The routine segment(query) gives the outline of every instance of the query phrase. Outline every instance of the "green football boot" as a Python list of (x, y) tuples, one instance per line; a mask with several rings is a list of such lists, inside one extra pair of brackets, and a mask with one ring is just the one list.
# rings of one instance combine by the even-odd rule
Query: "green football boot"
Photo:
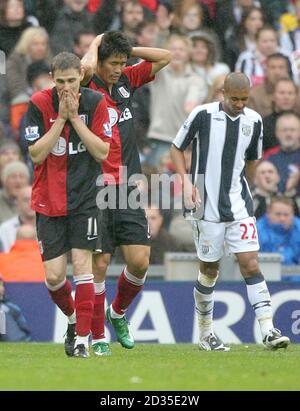
[(134, 340), (132, 335), (129, 329), (128, 324), (129, 324), (125, 316), (121, 318), (116, 319), (111, 317), (110, 311), (110, 307), (108, 307), (106, 311), (106, 318), (108, 322), (112, 325), (116, 333), (118, 342), (125, 348), (130, 349), (134, 348)]
[(95, 355), (100, 356), (108, 356), (112, 354), (111, 350), (110, 349), (109, 344), (105, 342), (98, 342), (94, 344), (92, 344), (92, 349)]

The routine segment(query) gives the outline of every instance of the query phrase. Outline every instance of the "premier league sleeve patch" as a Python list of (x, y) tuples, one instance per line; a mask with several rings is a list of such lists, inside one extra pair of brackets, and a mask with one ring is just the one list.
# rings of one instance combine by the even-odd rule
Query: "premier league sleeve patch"
[(112, 128), (110, 123), (108, 122), (109, 123), (104, 123), (103, 125), (104, 131), (104, 135), (107, 137), (112, 137)]
[(28, 126), (25, 130), (25, 139), (30, 142), (32, 142), (40, 138), (39, 129), (39, 127), (37, 126)]

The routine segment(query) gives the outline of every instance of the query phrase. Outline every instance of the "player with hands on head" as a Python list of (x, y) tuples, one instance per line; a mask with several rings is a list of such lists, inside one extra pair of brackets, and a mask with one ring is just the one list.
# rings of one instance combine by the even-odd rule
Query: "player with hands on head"
[[(131, 192), (135, 190), (138, 182), (134, 180), (135, 186), (127, 183), (135, 176), (142, 173), (136, 141), (136, 136), (133, 124), (132, 96), (136, 89), (153, 80), (156, 73), (168, 64), (170, 60), (170, 52), (164, 49), (147, 47), (132, 47), (131, 42), (125, 34), (119, 31), (111, 31), (98, 36), (94, 40), (82, 61), (86, 74), (84, 81), (91, 88), (104, 94), (108, 107), (112, 129), (112, 136), (109, 155), (102, 165), (103, 169), (104, 185), (116, 188), (116, 198), (120, 200), (115, 206), (106, 208), (102, 216), (102, 221), (106, 222), (101, 230), (102, 236), (102, 253), (94, 256), (95, 294), (96, 292), (92, 330), (93, 337), (92, 346), (95, 354), (102, 356), (112, 354), (105, 336), (104, 322), (105, 318), (104, 306), (105, 296), (105, 275), (115, 248), (120, 245), (126, 264), (119, 278), (116, 295), (111, 304), (106, 311), (106, 318), (112, 325), (116, 333), (118, 340), (124, 348), (130, 349), (134, 348), (134, 339), (130, 331), (125, 314), (129, 306), (142, 289), (146, 278), (150, 254), (150, 236), (145, 211), (141, 206), (137, 208), (131, 207), (128, 200)], [(133, 66), (126, 66), (127, 60), (131, 57), (138, 57), (140, 62)], [(124, 210), (120, 205), (125, 200), (128, 205)], [(127, 173), (127, 180), (124, 179), (124, 169)]]

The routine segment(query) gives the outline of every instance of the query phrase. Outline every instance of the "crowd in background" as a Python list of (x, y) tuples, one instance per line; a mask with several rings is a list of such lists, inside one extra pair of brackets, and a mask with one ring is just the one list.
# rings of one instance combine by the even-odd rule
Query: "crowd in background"
[[(6, 74), (0, 76), (0, 220), (0, 272), (7, 281), (40, 281), (43, 272), (34, 231), (35, 218), (30, 206), (31, 181), (33, 166), (28, 154), (24, 126), (30, 96), (35, 92), (53, 86), (49, 66), (52, 57), (62, 51), (70, 51), (82, 58), (96, 35), (108, 30), (123, 30), (130, 38), (134, 46), (162, 47), (171, 50), (172, 62), (158, 74), (155, 81), (142, 87), (135, 93), (133, 107), (137, 141), (144, 174), (149, 179), (155, 175), (174, 173), (169, 153), (170, 146), (182, 123), (195, 106), (222, 99), (222, 87), (225, 76), (231, 71), (242, 71), (249, 77), (252, 87), (248, 106), (262, 114), (264, 126), (264, 148), (263, 159), (258, 165), (252, 190), (262, 252), (280, 252), (284, 265), (296, 265), (300, 264), (300, 77), (300, 1), (293, 0), (55, 0), (0, 0), (0, 48), (6, 55)], [(161, 191), (158, 183), (158, 193), (150, 192), (150, 200), (145, 206), (152, 234), (152, 250), (150, 264), (163, 264), (165, 251), (194, 252), (192, 226), (173, 205), (180, 200), (180, 185), (175, 182), (171, 189), (172, 206), (170, 210), (161, 209)], [(191, 160), (191, 152), (187, 150), (187, 165)], [(21, 254), (28, 263), (18, 263)], [(114, 257), (116, 262), (122, 257), (118, 254)], [(130, 64), (138, 62), (131, 59)]]

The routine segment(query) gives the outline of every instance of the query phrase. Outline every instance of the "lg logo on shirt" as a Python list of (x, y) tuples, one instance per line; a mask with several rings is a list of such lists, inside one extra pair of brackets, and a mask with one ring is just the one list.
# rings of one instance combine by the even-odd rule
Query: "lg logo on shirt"
[(128, 120), (132, 118), (132, 115), (129, 109), (127, 107), (121, 114), (119, 121), (120, 124), (122, 122)]
[(110, 122), (111, 127), (112, 127), (118, 122), (120, 123), (130, 119), (132, 118), (132, 115), (128, 107), (121, 113), (120, 118), (118, 118), (118, 112), (113, 108), (109, 107), (108, 110)]
[[(51, 153), (56, 156), (62, 156), (66, 153), (67, 143), (64, 137), (59, 137), (59, 138), (52, 150)], [(87, 151), (86, 148), (82, 142), (79, 142), (77, 145), (72, 142), (69, 142), (68, 147), (68, 151), (69, 155), (74, 155)]]

